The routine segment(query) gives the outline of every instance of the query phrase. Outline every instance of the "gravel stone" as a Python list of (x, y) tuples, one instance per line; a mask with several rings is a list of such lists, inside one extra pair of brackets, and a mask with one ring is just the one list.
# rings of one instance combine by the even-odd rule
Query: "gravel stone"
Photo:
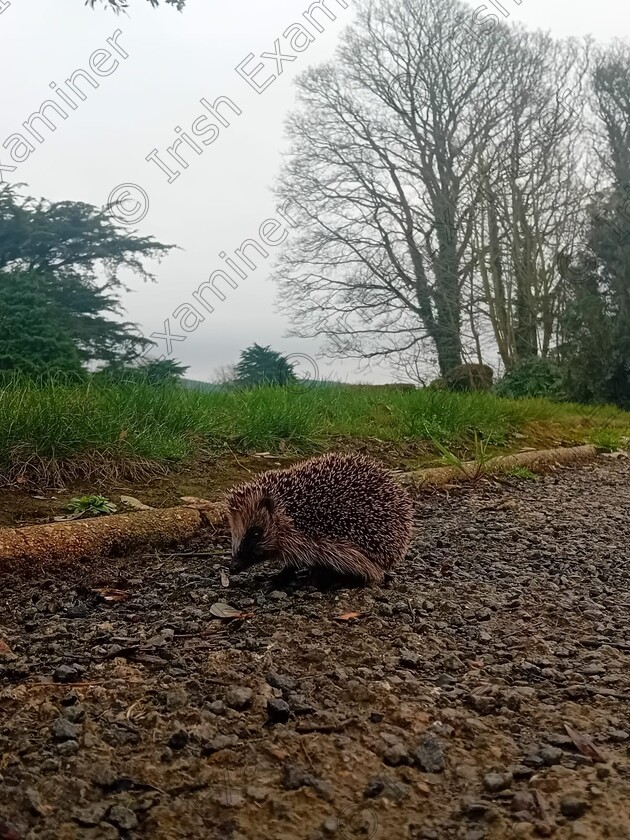
[(443, 746), (439, 739), (429, 735), (423, 737), (420, 743), (413, 754), (414, 761), (421, 770), (428, 773), (439, 773), (443, 771), (445, 767), (445, 759)]
[(574, 795), (570, 794), (565, 796), (561, 799), (560, 806), (560, 810), (563, 816), (567, 817), (569, 819), (574, 820), (583, 816), (589, 808), (589, 804), (584, 798), (579, 795)]
[(56, 719), (51, 726), (51, 733), (54, 739), (58, 741), (75, 740), (80, 735), (82, 728), (79, 724), (74, 724), (72, 723), (64, 717)]
[(109, 807), (110, 807), (108, 803), (96, 803), (77, 810), (74, 814), (74, 819), (80, 824), (86, 826), (94, 826), (99, 824), (105, 816)]
[(274, 723), (286, 723), (289, 719), (291, 710), (288, 703), (281, 699), (275, 698), (267, 701), (267, 712), (270, 721)]
[(395, 767), (409, 764), (410, 762), (408, 753), (404, 745), (399, 742), (388, 747), (383, 754), (383, 760), (388, 766)]
[(68, 683), (77, 681), (80, 672), (72, 666), (62, 665), (53, 672), (53, 679), (59, 683)]
[(138, 821), (136, 816), (132, 810), (120, 805), (115, 805), (111, 807), (107, 816), (108, 821), (112, 823), (122, 830), (127, 831), (135, 829), (138, 825)]
[(245, 710), (251, 703), (253, 695), (252, 689), (245, 687), (233, 687), (228, 690), (226, 697), (227, 704), (232, 708), (238, 710)]
[(513, 777), (511, 773), (497, 773), (495, 772), (486, 774), (483, 779), (484, 788), (491, 793), (497, 793), (506, 789), (509, 788), (513, 781)]
[[(479, 482), (441, 491), (416, 490), (416, 533), (407, 558), (382, 585), (363, 587), (302, 576), (282, 585), (286, 598), (270, 597), (269, 568), (258, 565), (222, 585), (221, 574), (230, 552), (229, 534), (220, 526), (175, 546), (50, 567), (4, 575), (0, 660), (0, 836), (27, 836), (43, 840), (72, 837), (83, 840), (186, 836), (187, 840), (245, 840), (272, 824), (272, 836), (310, 836), (322, 840), (386, 836), (396, 840), (471, 840), (618, 837), (630, 820), (628, 773), (630, 670), (621, 643), (630, 637), (626, 554), (630, 539), (630, 459), (598, 460), (583, 468), (554, 471), (536, 481)], [(212, 499), (243, 474), (227, 456), (201, 477), (190, 471), (121, 490), (157, 506), (206, 482)], [(2, 521), (28, 523), (30, 504), (15, 506), (14, 494), (0, 491)], [(237, 455), (248, 471), (292, 461), (290, 449), (282, 455)], [(223, 622), (209, 616), (209, 606), (219, 600), (253, 614), (252, 618)], [(585, 757), (566, 734), (565, 725), (600, 746), (605, 762)], [(129, 600), (108, 602), (89, 593), (104, 587), (129, 590)], [(372, 444), (384, 461), (400, 466), (390, 443)], [(66, 499), (60, 495), (48, 509), (39, 502), (37, 515), (54, 517)], [(72, 607), (85, 601), (84, 617), (69, 617)], [(356, 620), (339, 621), (348, 611), (360, 614)], [(409, 443), (408, 463), (418, 455)]]
[(539, 753), (540, 757), (545, 764), (549, 766), (560, 763), (563, 755), (563, 750), (557, 747), (549, 746), (544, 746)]

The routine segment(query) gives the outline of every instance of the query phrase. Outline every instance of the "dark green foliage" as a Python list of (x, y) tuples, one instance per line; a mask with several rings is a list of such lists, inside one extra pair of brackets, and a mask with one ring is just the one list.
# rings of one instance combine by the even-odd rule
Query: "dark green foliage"
[(630, 45), (618, 45), (598, 57), (593, 78), (595, 109), (603, 125), (608, 147), (605, 161), (611, 185), (606, 194), (598, 196), (597, 205), (592, 208), (588, 253), (584, 255), (579, 271), (571, 272), (567, 278), (569, 303), (563, 317), (565, 341), (561, 350), (567, 369), (568, 390), (572, 400), (610, 402), (623, 407), (630, 407)]
[(255, 343), (250, 347), (243, 351), (239, 361), (235, 368), (236, 381), (239, 385), (247, 387), (266, 385), (276, 385), (283, 386), (291, 382), (297, 382), (293, 367), (284, 356), (277, 352), (272, 350), (269, 346), (263, 347)]
[(96, 374), (96, 378), (113, 382), (146, 383), (153, 385), (168, 385), (177, 384), (188, 369), (188, 366), (184, 366), (172, 359), (160, 359), (154, 360), (144, 359), (132, 366), (115, 362), (106, 366)]
[(27, 272), (16, 271), (8, 272), (0, 271), (0, 373), (4, 379), (7, 375), (20, 374), (35, 378), (43, 378), (60, 373), (80, 378), (82, 370), (80, 356), (66, 328), (65, 314), (58, 305), (50, 300), (46, 280), (35, 271)]
[[(153, 344), (138, 332), (136, 325), (115, 318), (121, 311), (119, 296), (125, 289), (118, 275), (126, 269), (148, 281), (154, 278), (144, 268), (144, 260), (162, 257), (172, 248), (149, 237), (141, 237), (116, 224), (106, 213), (90, 205), (79, 202), (51, 202), (20, 196), (13, 185), (0, 184), (0, 271), (8, 275), (28, 274), (32, 278), (37, 275), (36, 292), (31, 278), (28, 289), (42, 299), (37, 314), (40, 324), (48, 312), (51, 320), (49, 326), (40, 326), (46, 335), (57, 334), (59, 342), (69, 348), (66, 363), (54, 352), (49, 366), (58, 365), (60, 370), (75, 369), (77, 355), (80, 362), (127, 363), (139, 357), (145, 348)], [(4, 330), (0, 335), (0, 355), (8, 360), (14, 352), (5, 342), (14, 341)], [(33, 356), (33, 365), (40, 367), (40, 355)], [(29, 364), (26, 357), (17, 369), (24, 370)], [(21, 285), (17, 284), (11, 293), (15, 299)]]
[(535, 357), (524, 361), (508, 372), (496, 383), (495, 392), (500, 396), (512, 398), (545, 397), (551, 399), (558, 400), (565, 399), (563, 374), (560, 368), (545, 358)]
[[(566, 339), (561, 351), (567, 367), (567, 388), (571, 399), (583, 402), (611, 402), (623, 407), (630, 405), (630, 223), (618, 211), (624, 199), (622, 195), (615, 194), (593, 219), (590, 237), (591, 258), (571, 285), (570, 299), (563, 317)], [(592, 265), (593, 254), (598, 264)]]
[(459, 391), (488, 391), (492, 388), (493, 380), (493, 371), (489, 366), (482, 364), (462, 364), (451, 369), (444, 377), (445, 384), (450, 390)]

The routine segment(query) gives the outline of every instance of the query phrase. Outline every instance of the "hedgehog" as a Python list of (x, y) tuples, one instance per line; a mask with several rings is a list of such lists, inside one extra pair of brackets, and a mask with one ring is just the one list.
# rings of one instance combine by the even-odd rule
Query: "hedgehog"
[(258, 563), (269, 560), (279, 565), (281, 573), (303, 570), (328, 570), (341, 575), (360, 579), (365, 583), (382, 583), (386, 572), (405, 556), (410, 543), (413, 519), (413, 505), (409, 495), (385, 467), (362, 455), (330, 453), (297, 464), (292, 467), (264, 472), (252, 482), (237, 487), (227, 494), (226, 503), (232, 540), (231, 573), (236, 574)]

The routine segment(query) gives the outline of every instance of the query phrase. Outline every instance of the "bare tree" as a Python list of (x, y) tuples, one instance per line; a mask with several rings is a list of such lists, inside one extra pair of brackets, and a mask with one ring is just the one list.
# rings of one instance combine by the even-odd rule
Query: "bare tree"
[(217, 368), (214, 373), (214, 380), (216, 384), (225, 385), (233, 384), (237, 378), (235, 366), (234, 364), (229, 364)]
[[(127, 10), (129, 8), (129, 4), (128, 0), (85, 0), (85, 5), (89, 5), (92, 9), (97, 5), (103, 5), (112, 8), (116, 13)], [(164, 4), (174, 6), (178, 11), (182, 11), (185, 6), (186, 0), (163, 0)], [(159, 6), (161, 0), (147, 0), (154, 8)]]
[(584, 127), (583, 103), (586, 72), (588, 68), (588, 47), (572, 41), (556, 42), (549, 35), (514, 30), (504, 58), (505, 94), (510, 104), (500, 135), (496, 136), (490, 156), (479, 162), (479, 187), (485, 199), (475, 229), (474, 243), (481, 287), (480, 306), (491, 323), (500, 357), (506, 369), (531, 356), (546, 355), (555, 340), (562, 300), (562, 283), (556, 254), (563, 249), (571, 250), (584, 219), (585, 202), (589, 186), (583, 159), (585, 152), (581, 138)]
[(290, 312), (299, 335), (328, 335), (327, 353), (370, 359), (380, 359), (423, 348), (435, 352), (442, 374), (463, 361), (462, 288), (469, 283), (474, 267), (472, 240), (479, 199), (475, 185), (477, 168), (503, 123), (507, 107), (502, 84), (507, 28), (500, 24), (471, 37), (462, 25), (473, 16), (470, 9), (456, 0), (359, 0), (358, 21), (346, 33), (337, 62), (310, 70), (298, 80), (299, 110), (289, 119), (290, 156), (281, 177), (277, 192), (292, 203), (301, 228), (284, 249), (276, 274), (284, 308)]

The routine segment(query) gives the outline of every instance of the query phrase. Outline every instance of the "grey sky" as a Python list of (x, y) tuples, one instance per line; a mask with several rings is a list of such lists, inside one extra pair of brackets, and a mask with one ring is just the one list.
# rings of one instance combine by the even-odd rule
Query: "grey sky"
[[(338, 35), (352, 18), (352, 4), (344, 11), (336, 0), (326, 0), (337, 21), (319, 17), (326, 30), (292, 62), (282, 63), (282, 74), (262, 93), (255, 92), (233, 69), (251, 53), (274, 52), (274, 41), (279, 38), (282, 52), (296, 55), (282, 34), (299, 21), (313, 0), (243, 0), (223, 5), (211, 0), (190, 0), (182, 15), (166, 7), (154, 11), (145, 0), (131, 0), (131, 13), (117, 16), (102, 9), (92, 11), (76, 0), (0, 0), (0, 144), (13, 133), (23, 131), (22, 124), (47, 98), (62, 103), (48, 84), (55, 82), (66, 92), (65, 81), (79, 68), (89, 71), (99, 88), (77, 82), (86, 97), (65, 119), (57, 118), (55, 133), (42, 129), (44, 140), (14, 172), (3, 172), (6, 181), (27, 181), (29, 193), (55, 200), (69, 199), (103, 205), (114, 187), (127, 182), (140, 185), (149, 197), (149, 210), (137, 229), (182, 248), (153, 268), (159, 282), (150, 286), (133, 282), (134, 293), (124, 296), (128, 317), (139, 322), (146, 335), (163, 331), (163, 322), (205, 282), (212, 271), (225, 267), (219, 253), (232, 254), (247, 238), (258, 237), (261, 223), (276, 213), (270, 187), (280, 164), (284, 116), (293, 104), (292, 78), (307, 67), (331, 55)], [(284, 338), (290, 324), (275, 312), (276, 289), (266, 280), (275, 250), (269, 246), (270, 257), (227, 294), (184, 341), (173, 343), (173, 355), (191, 367), (188, 375), (209, 380), (217, 367), (235, 361), (239, 351), (255, 340), (288, 353), (316, 355), (316, 342)], [(593, 35), (602, 41), (629, 32), (630, 8), (616, 0), (569, 2), (565, 0), (500, 0), (515, 20), (562, 35)], [(165, 150), (177, 140), (176, 125), (191, 136), (193, 123), (205, 112), (201, 98), (212, 104), (220, 96), (229, 97), (242, 112), (240, 116), (221, 110), (230, 127), (219, 126), (219, 137), (199, 155), (183, 143), (178, 150), (190, 164), (172, 184), (156, 164), (144, 160), (154, 148), (166, 160)], [(355, 362), (318, 362), (320, 375), (387, 382), (387, 371), (357, 374)], [(278, 65), (268, 57), (256, 80), (261, 84)], [(16, 164), (0, 146), (0, 165)], [(120, 28), (117, 53), (107, 41)], [(113, 58), (95, 52), (108, 47)], [(182, 335), (172, 319), (171, 331)], [(90, 70), (90, 56), (99, 73)], [(261, 58), (246, 66), (250, 72)]]

